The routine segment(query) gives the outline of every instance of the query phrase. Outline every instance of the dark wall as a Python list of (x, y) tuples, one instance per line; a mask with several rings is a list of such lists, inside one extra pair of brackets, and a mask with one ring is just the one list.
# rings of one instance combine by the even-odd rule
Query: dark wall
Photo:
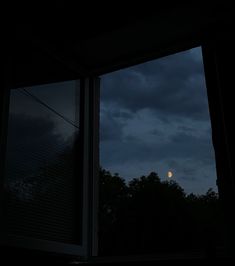
[(233, 121), (234, 111), (233, 94), (234, 96), (234, 79), (233, 66), (234, 58), (233, 51), (234, 43), (232, 29), (226, 26), (223, 30), (219, 27), (217, 32), (210, 33), (209, 38), (206, 39), (203, 48), (204, 61), (206, 78), (208, 93), (210, 111), (212, 123), (213, 142), (215, 150), (218, 180), (217, 182), (221, 201), (226, 221), (226, 227), (224, 231), (227, 237), (229, 254), (234, 254), (235, 250), (235, 184), (235, 151), (235, 143), (234, 139), (235, 133), (235, 129)]

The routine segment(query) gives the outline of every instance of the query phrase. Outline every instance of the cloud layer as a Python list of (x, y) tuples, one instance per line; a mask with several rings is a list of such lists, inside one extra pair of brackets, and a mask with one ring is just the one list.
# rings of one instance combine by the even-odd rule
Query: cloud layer
[(213, 149), (211, 141), (211, 133), (206, 90), (201, 52), (200, 47), (187, 51), (108, 74), (103, 76), (101, 80), (101, 141), (100, 145), (101, 155), (101, 165), (114, 172), (118, 172), (127, 180), (152, 171), (158, 172), (164, 179), (169, 168), (175, 172), (174, 178), (183, 186), (187, 192), (203, 193), (210, 187), (215, 188), (216, 175)]

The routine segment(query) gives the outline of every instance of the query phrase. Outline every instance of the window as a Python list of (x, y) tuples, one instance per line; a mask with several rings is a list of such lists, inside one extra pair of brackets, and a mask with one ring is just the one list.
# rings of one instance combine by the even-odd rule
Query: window
[[(202, 254), (214, 254), (224, 249), (224, 241), (222, 227), (222, 216), (219, 208), (214, 155), (211, 138), (210, 122), (200, 47), (180, 53), (101, 76), (100, 119), (100, 146), (101, 168), (98, 167), (98, 141), (99, 83), (97, 78), (83, 78), (79, 81), (70, 81), (23, 88), (11, 89), (9, 94), (8, 123), (6, 150), (4, 154), (4, 177), (0, 181), (4, 183), (3, 208), (4, 225), (1, 229), (3, 237), (1, 243), (29, 249), (34, 249), (88, 258), (96, 254), (97, 247), (99, 257), (112, 256), (153, 254), (158, 257), (181, 253), (198, 256)], [(100, 169), (100, 180), (97, 179), (97, 173)], [(99, 203), (97, 191), (99, 185)]]
[(91, 124), (88, 120), (90, 106), (91, 88), (91, 79), (78, 81), (75, 80), (14, 89), (9, 90), (9, 109), (4, 174), (4, 232), (6, 243), (20, 247), (87, 257), (89, 252), (91, 229), (88, 225), (90, 221), (90, 212), (87, 206), (93, 206), (89, 199), (93, 192), (89, 190), (92, 180), (92, 175), (89, 171), (92, 156), (87, 152), (88, 148), (92, 153), (93, 145), (89, 137)]
[(101, 79), (101, 103), (100, 122), (101, 126), (100, 151), (101, 165), (100, 176), (99, 249), (100, 255), (107, 256), (150, 254), (172, 254), (176, 253), (203, 254), (219, 252), (224, 247), (222, 216), (219, 207), (218, 192), (216, 184), (216, 170), (213, 146), (211, 136), (211, 129), (201, 51), (200, 47), (104, 75)]
[[(82, 189), (81, 174), (75, 173), (81, 171), (80, 167), (75, 167), (81, 160), (81, 151), (75, 156), (74, 146), (79, 145), (79, 92), (74, 81), (64, 83), (42, 86), (36, 86), (32, 88), (20, 88), (11, 91), (10, 100), (10, 109), (8, 127), (8, 138), (6, 160), (5, 188), (8, 195), (8, 206), (7, 210), (8, 230), (11, 234), (15, 234), (55, 241), (60, 241), (71, 244), (81, 244), (81, 212), (78, 216), (78, 221), (72, 220), (75, 210), (81, 210)], [(73, 198), (77, 196), (77, 206), (73, 202)], [(77, 182), (78, 191), (73, 190)], [(76, 224), (80, 224), (78, 232)]]

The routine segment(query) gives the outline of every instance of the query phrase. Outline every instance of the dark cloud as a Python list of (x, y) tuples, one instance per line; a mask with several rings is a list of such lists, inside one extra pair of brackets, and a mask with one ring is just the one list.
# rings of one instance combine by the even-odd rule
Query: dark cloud
[(164, 178), (169, 169), (173, 169), (175, 178), (188, 192), (205, 193), (209, 187), (215, 188), (215, 168), (214, 153), (211, 138), (211, 130), (201, 52), (199, 48), (195, 49), (136, 66), (103, 76), (101, 80), (101, 133), (102, 137), (100, 148), (101, 165), (114, 172), (118, 172), (128, 180), (155, 170)]
[[(159, 143), (158, 141), (153, 141), (149, 142), (131, 135), (127, 136), (123, 139), (113, 140), (103, 143), (101, 148), (102, 154), (102, 160), (106, 162), (113, 162), (120, 163), (128, 161), (128, 162), (133, 163), (137, 161), (143, 162), (144, 161), (152, 161), (173, 160), (174, 158), (181, 159), (185, 158), (203, 162), (203, 163), (208, 164), (213, 163), (214, 157), (211, 148), (211, 142), (209, 137), (198, 137), (190, 135), (183, 133), (178, 133), (168, 138), (167, 138)], [(145, 137), (148, 139), (148, 136)]]
[(101, 105), (100, 120), (100, 139), (101, 141), (105, 141), (121, 139), (123, 136), (123, 130), (124, 126), (128, 123), (129, 120), (133, 119), (133, 114), (127, 110), (118, 108), (114, 106), (110, 106), (106, 105), (105, 107)]
[(102, 122), (100, 126), (100, 141), (105, 141), (119, 139), (122, 137), (122, 133), (123, 123), (120, 122), (113, 116), (108, 112), (103, 112), (102, 115), (101, 120)]
[(54, 123), (51, 119), (47, 119), (38, 117), (31, 117), (26, 115), (18, 114), (10, 114), (9, 118), (8, 129), (7, 149), (6, 158), (6, 170), (8, 174), (7, 176), (11, 175), (11, 180), (23, 174), (28, 175), (34, 174), (34, 171), (47, 164), (54, 160), (69, 144), (69, 142), (65, 142), (61, 136), (55, 133), (55, 128)]
[(208, 113), (206, 91), (204, 80), (203, 66), (201, 61), (195, 61), (192, 53), (184, 52), (176, 55), (153, 61), (107, 75), (102, 77), (102, 85), (101, 96), (103, 101), (107, 102), (111, 102), (134, 112), (146, 108), (154, 110), (160, 115), (165, 116), (184, 116), (196, 119), (207, 119)]
[(30, 150), (34, 150), (36, 151), (43, 147), (49, 154), (51, 149), (53, 151), (56, 146), (63, 146), (64, 143), (60, 135), (56, 134), (55, 129), (55, 123), (49, 118), (32, 117), (27, 115), (19, 114), (10, 114), (8, 124), (8, 150), (11, 151), (17, 150), (18, 148), (22, 148), (26, 152)]
[(178, 158), (180, 157), (185, 158), (194, 158), (207, 164), (208, 164), (209, 161), (213, 161), (212, 149), (211, 148), (212, 144), (210, 138), (210, 136), (195, 136), (185, 133), (181, 132), (172, 136), (168, 146), (170, 146), (172, 151), (172, 155)]
[[(23, 88), (27, 91), (38, 98), (38, 99), (57, 112), (71, 121), (75, 124), (79, 126), (78, 116), (78, 108), (76, 108), (76, 103), (79, 108), (79, 93), (78, 84), (74, 81), (67, 81), (58, 83), (48, 84), (26, 88)], [(37, 117), (44, 118), (45, 120), (49, 119), (54, 122), (54, 127), (64, 138), (68, 138), (73, 133), (75, 129), (72, 125), (67, 123), (66, 121), (29, 95), (24, 92), (22, 88), (11, 90), (10, 103), (10, 112), (12, 113), (26, 115), (33, 117)]]
[[(12, 90), (10, 100), (10, 112), (8, 124), (7, 149), (6, 156), (5, 179), (5, 188), (7, 192), (22, 200), (31, 200), (34, 196), (47, 191), (53, 191), (52, 187), (51, 178), (63, 185), (63, 182), (68, 182), (74, 173), (73, 165), (73, 161), (70, 156), (77, 132), (77, 128), (67, 120), (75, 121), (75, 104), (79, 103), (75, 97), (76, 94), (74, 82), (66, 82), (64, 83), (51, 84), (40, 86), (35, 86), (27, 89), (31, 93), (40, 99), (40, 101), (29, 95), (24, 93), (21, 89)], [(54, 113), (50, 108), (55, 109)], [(66, 179), (62, 179), (66, 174)], [(68, 158), (69, 163), (65, 162)], [(69, 119), (63, 119), (64, 116)]]
[[(55, 123), (50, 118), (40, 117), (36, 117), (20, 114), (13, 114), (11, 113), (9, 117), (8, 130), (7, 151), (6, 153), (5, 182), (6, 189), (21, 199), (26, 200), (31, 199), (33, 193), (49, 186), (49, 179), (48, 183), (41, 177), (42, 169), (47, 169), (48, 166), (52, 165), (56, 162), (60, 162), (61, 167), (56, 174), (56, 176), (63, 175), (65, 170), (69, 174), (72, 169), (63, 169), (63, 160), (59, 161), (62, 154), (69, 149), (71, 149), (73, 144), (74, 138), (70, 138), (66, 142), (61, 135), (57, 134), (55, 128)], [(50, 174), (55, 174), (55, 169)]]
[(161, 130), (154, 128), (156, 129), (151, 130), (149, 133), (154, 136), (156, 137), (163, 136), (163, 132)]

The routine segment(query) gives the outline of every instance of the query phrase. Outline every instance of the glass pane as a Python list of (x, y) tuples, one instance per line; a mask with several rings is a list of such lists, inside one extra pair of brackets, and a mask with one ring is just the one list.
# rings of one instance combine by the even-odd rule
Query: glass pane
[(99, 255), (113, 255), (180, 252), (191, 251), (213, 252), (223, 246), (221, 226), (221, 216), (219, 209), (214, 153), (211, 136), (211, 129), (203, 67), (201, 48), (197, 48), (169, 56), (108, 74), (101, 78), (100, 151), (101, 165), (100, 178)]
[(79, 244), (81, 243), (81, 225), (82, 183), (80, 172), (80, 155), (79, 132), (79, 102), (80, 94), (79, 83), (76, 81), (58, 83), (11, 90), (10, 99), (10, 109), (8, 125), (8, 134), (6, 160), (5, 187), (7, 198), (7, 227), (8, 233), (40, 239)]

